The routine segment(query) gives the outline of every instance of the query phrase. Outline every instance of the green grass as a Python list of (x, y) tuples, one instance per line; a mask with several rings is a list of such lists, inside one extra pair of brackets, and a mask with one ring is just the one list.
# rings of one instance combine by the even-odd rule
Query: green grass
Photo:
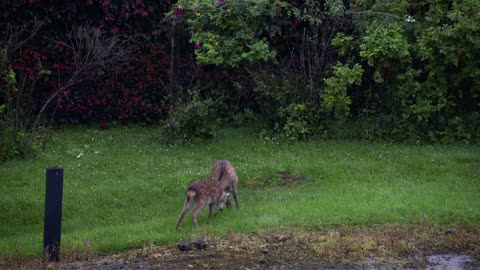
[[(63, 205), (62, 242), (75, 246), (88, 242), (93, 251), (110, 252), (148, 243), (161, 244), (186, 239), (192, 235), (205, 233), (221, 236), (230, 232), (256, 232), (267, 229), (292, 226), (329, 226), (389, 224), (425, 224), (480, 223), (480, 145), (429, 146), (356, 142), (315, 141), (295, 144), (264, 142), (248, 130), (230, 129), (221, 131), (219, 136), (210, 143), (191, 146), (165, 146), (160, 143), (160, 128), (118, 127), (103, 131), (88, 128), (66, 129), (55, 134), (45, 152), (35, 159), (23, 161), (11, 161), (0, 165), (0, 256), (17, 252), (25, 256), (40, 255), (42, 247), (45, 180), (45, 167), (60, 165), (65, 169)], [(190, 214), (185, 218), (179, 230), (175, 231), (176, 219), (183, 206), (185, 188), (195, 179), (207, 177), (215, 159), (229, 159), (235, 164), (240, 181), (239, 198), (242, 208), (223, 211), (214, 219), (207, 219), (207, 209), (203, 212), (199, 220), (201, 228), (194, 231)], [(280, 170), (304, 177), (304, 181), (284, 186), (279, 175)]]

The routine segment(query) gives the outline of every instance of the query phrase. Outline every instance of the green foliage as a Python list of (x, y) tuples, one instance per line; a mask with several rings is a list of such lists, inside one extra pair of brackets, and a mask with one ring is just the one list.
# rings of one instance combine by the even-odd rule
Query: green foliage
[(415, 69), (412, 76), (412, 69), (408, 68), (404, 74), (399, 75), (400, 80), (399, 95), (404, 103), (405, 118), (410, 116), (410, 123), (414, 123), (417, 127), (428, 122), (426, 135), (431, 141), (450, 142), (458, 140), (466, 142), (478, 140), (478, 122), (468, 120), (473, 115), (478, 114), (480, 102), (480, 67), (477, 62), (480, 54), (480, 15), (478, 11), (480, 7), (480, 1), (463, 1), (454, 3), (432, 2), (424, 20), (419, 21), (415, 33), (416, 39), (412, 46), (415, 57), (426, 64), (420, 69)]
[(480, 38), (478, 34), (480, 31), (480, 15), (478, 11), (480, 8), (480, 2), (472, 0), (458, 2), (458, 1), (451, 3), (451, 8), (449, 3), (438, 2), (432, 3), (429, 11), (422, 25), (420, 25), (418, 43), (419, 55), (423, 60), (436, 61), (442, 61), (446, 64), (449, 64), (459, 68), (478, 58)]
[[(321, 1), (310, 0), (306, 0), (303, 5), (299, 8), (295, 5), (289, 5), (287, 9), (287, 14), (303, 22), (304, 22), (310, 26), (314, 26), (322, 24), (321, 15), (324, 10), (322, 7), (323, 6)], [(332, 10), (334, 5), (336, 3), (332, 3)], [(328, 2), (338, 2), (334, 0)]]
[(470, 143), (476, 138), (472, 137), (480, 133), (480, 112), (475, 112), (465, 116), (456, 116), (450, 119), (447, 126), (441, 135), (438, 139), (443, 143), (449, 144), (451, 143), (462, 142), (466, 144)]
[[(264, 117), (270, 132), (294, 140), (307, 137), (320, 131), (318, 122), (329, 125), (331, 130), (338, 128), (331, 124), (339, 118), (352, 125), (352, 135), (358, 136), (364, 128), (368, 127), (367, 137), (373, 139), (377, 136), (394, 140), (414, 140), (440, 142), (474, 142), (480, 139), (478, 122), (466, 119), (474, 118), (480, 106), (480, 68), (477, 61), (480, 50), (480, 27), (479, 2), (473, 0), (449, 3), (439, 1), (413, 2), (405, 0), (371, 1), (357, 1), (353, 6), (337, 0), (321, 1), (305, 1), (300, 5), (278, 1), (258, 1), (248, 0), (214, 1), (184, 0), (178, 2), (171, 14), (190, 27), (192, 40), (196, 47), (197, 60), (203, 63), (235, 66), (264, 61), (277, 57), (275, 64), (286, 63), (301, 68), (291, 70), (279, 65), (280, 70), (264, 66), (263, 74), (254, 74), (253, 78), (259, 115)], [(271, 48), (278, 33), (287, 33), (297, 37), (297, 45), (279, 46), (284, 50), (289, 50), (292, 58), (272, 54)], [(280, 14), (287, 17), (279, 25), (272, 24)], [(336, 48), (336, 56), (332, 57), (325, 42)], [(351, 25), (345, 32), (336, 32), (346, 25)], [(292, 57), (298, 53), (298, 60)]]
[(277, 11), (278, 7), (282, 5), (281, 1), (263, 0), (227, 0), (225, 1), (183, 0), (178, 1), (170, 15), (174, 17), (181, 22), (186, 21), (191, 33), (191, 40), (195, 45), (195, 53), (199, 62), (206, 64), (222, 64), (232, 66), (237, 66), (242, 63), (252, 63), (271, 60), (275, 55), (266, 40), (265, 35), (274, 36), (278, 30), (272, 27), (266, 27), (273, 19)]
[(327, 111), (335, 112), (337, 116), (342, 117), (347, 117), (349, 114), (351, 102), (350, 96), (348, 95), (347, 90), (351, 85), (359, 85), (364, 71), (362, 67), (358, 64), (356, 64), (351, 68), (346, 65), (341, 65), (343, 64), (339, 63), (334, 67), (332, 77), (326, 78), (325, 81), (325, 86), (323, 94), (323, 103)]
[(353, 51), (355, 47), (355, 43), (353, 45), (354, 37), (349, 35), (345, 35), (345, 33), (340, 32), (336, 34), (336, 36), (332, 39), (331, 43), (336, 49), (339, 56), (346, 56), (348, 52), (349, 53)]
[(254, 126), (258, 119), (257, 115), (250, 109), (249, 110), (248, 108), (244, 110), (236, 113), (231, 116), (231, 121), (233, 126), (236, 127)]
[[(352, 101), (351, 106), (360, 108), (358, 120), (374, 123), (373, 134), (382, 134), (398, 140), (415, 140), (441, 142), (451, 142), (455, 141), (472, 142), (478, 141), (478, 122), (466, 120), (477, 114), (480, 103), (480, 68), (478, 64), (478, 55), (480, 55), (480, 13), (480, 1), (457, 1), (450, 3), (438, 1), (426, 1), (429, 3), (414, 3), (407, 1), (359, 1), (351, 12), (353, 16), (354, 31), (337, 34), (332, 43), (344, 63), (360, 65), (364, 71), (359, 82), (361, 91), (346, 84), (332, 92), (341, 94), (339, 100), (344, 100), (339, 104), (348, 104), (351, 99), (345, 87), (361, 98)], [(326, 89), (331, 89), (332, 81), (325, 81)], [(346, 111), (344, 107), (340, 106), (340, 110)], [(466, 122), (472, 124), (467, 128)], [(334, 73), (338, 67), (333, 67)]]
[(17, 85), (16, 79), (16, 75), (14, 71), (10, 68), (8, 68), (7, 67), (5, 76), (3, 76), (3, 79), (5, 83), (4, 93), (5, 95), (9, 95), (17, 91), (16, 83)]
[(319, 107), (308, 100), (308, 94), (306, 90), (305, 83), (301, 77), (293, 75), (288, 77), (283, 78), (275, 73), (264, 72), (262, 73), (257, 73), (254, 78), (255, 86), (255, 91), (258, 96), (257, 101), (260, 112), (259, 114), (267, 124), (269, 130), (264, 131), (263, 137), (267, 139), (279, 139), (283, 138), (293, 141), (305, 139), (310, 137), (315, 134), (321, 121), (322, 114), (320, 112)]
[[(422, 31), (418, 30), (418, 57), (427, 63), (424, 68), (424, 73), (428, 74), (423, 91), (429, 93), (432, 98), (439, 108), (447, 117), (457, 122), (458, 113), (463, 112), (465, 116), (477, 112), (480, 107), (480, 67), (478, 63), (480, 52), (480, 15), (478, 11), (480, 7), (480, 1), (464, 1), (460, 2), (454, 2), (451, 6), (446, 3), (437, 2), (432, 4), (423, 24)], [(442, 128), (447, 126), (442, 124)], [(435, 94), (432, 89), (436, 90)], [(460, 122), (465, 122), (465, 119)]]
[(214, 137), (219, 126), (218, 121), (217, 112), (215, 108), (215, 102), (210, 98), (204, 100), (200, 98), (198, 92), (193, 92), (191, 101), (178, 104), (176, 108), (175, 106), (170, 112), (165, 125), (165, 132), (166, 141), (170, 143), (183, 143), (200, 142)]
[[(333, 17), (338, 17), (343, 16), (345, 12), (345, 8), (344, 4), (342, 0), (326, 0), (325, 3), (326, 8), (326, 12), (327, 14), (332, 16)], [(322, 1), (313, 1), (318, 3), (318, 5), (322, 5)]]
[(362, 43), (360, 45), (360, 57), (366, 60), (371, 67), (379, 64), (385, 64), (386, 61), (393, 60), (399, 60), (401, 64), (407, 64), (410, 60), (410, 55), (408, 42), (399, 23), (381, 24), (377, 23), (372, 25), (367, 29), (366, 34), (362, 39)]
[(397, 23), (392, 23), (387, 25), (381, 24), (373, 24), (367, 29), (365, 37), (363, 36), (359, 54), (362, 59), (366, 60), (369, 66), (375, 67), (375, 71), (373, 77), (375, 82), (382, 83), (383, 81), (383, 69), (390, 67), (395, 63), (395, 65), (404, 65), (411, 61), (409, 49), (410, 47), (404, 35), (400, 25)]
[(294, 103), (285, 108), (279, 108), (278, 112), (280, 121), (277, 122), (275, 130), (279, 130), (281, 135), (291, 141), (296, 141), (308, 138), (312, 135), (313, 131), (314, 115), (311, 114), (315, 111), (310, 107), (305, 104), (296, 104)]
[[(445, 109), (448, 103), (448, 98), (446, 85), (436, 84), (438, 83), (432, 84), (429, 82), (419, 83), (418, 78), (421, 71), (411, 68), (407, 68), (405, 72), (398, 75), (398, 89), (396, 93), (396, 96), (402, 105), (403, 118), (418, 123), (429, 120), (434, 116), (434, 113), (440, 112)], [(437, 80), (441, 81), (445, 81), (440, 75)]]
[[(478, 116), (480, 105), (480, 13), (480, 2), (475, 0), (457, 1), (359, 0), (355, 1), (327, 0), (323, 1), (241, 0), (178, 0), (173, 7), (163, 4), (170, 12), (168, 16), (155, 16), (158, 26), (151, 29), (149, 15), (141, 22), (125, 18), (122, 4), (111, 4), (109, 10), (118, 10), (114, 17), (108, 35), (124, 35), (146, 24), (140, 60), (127, 68), (136, 71), (136, 76), (118, 76), (119, 80), (108, 80), (98, 91), (93, 81), (87, 95), (60, 93), (57, 102), (64, 115), (56, 114), (58, 118), (66, 121), (82, 119), (114, 119), (117, 113), (123, 119), (150, 119), (150, 113), (164, 118), (170, 105), (182, 97), (182, 90), (198, 84), (203, 96), (184, 101), (171, 111), (166, 129), (171, 139), (180, 141), (203, 140), (213, 136), (208, 114), (239, 127), (253, 121), (267, 129), (267, 136), (299, 140), (328, 130), (343, 137), (449, 143), (459, 141), (467, 143), (480, 141)], [(21, 155), (21, 143), (15, 138), (23, 138), (29, 121), (18, 122), (25, 114), (25, 108), (32, 95), (24, 92), (23, 79), (35, 77), (33, 81), (53, 77), (50, 71), (29, 62), (24, 68), (12, 70), (8, 59), (2, 58), (0, 120), (3, 126), (4, 142), (15, 145), (13, 155)], [(54, 57), (45, 50), (37, 55), (45, 67), (59, 70), (62, 76), (68, 76), (68, 65), (59, 65)], [(155, 4), (131, 1), (132, 7), (125, 8), (135, 14), (151, 14)], [(35, 94), (29, 109), (38, 107), (39, 100), (48, 95), (50, 82), (35, 84), (42, 90)], [(145, 65), (143, 57), (148, 50), (152, 54), (151, 65)], [(19, 4), (10, 7), (6, 13), (23, 10)], [(84, 12), (102, 7), (98, 2)], [(104, 77), (100, 74), (91, 74), (94, 81)], [(14, 93), (18, 100), (10, 100), (7, 93)], [(195, 51), (198, 66), (190, 56)], [(35, 69), (25, 77), (22, 71)], [(99, 99), (95, 102), (88, 102), (87, 97)], [(103, 12), (96, 16), (103, 22)], [(158, 40), (157, 45), (146, 40)], [(120, 106), (115, 96), (125, 105)]]
[(292, 74), (282, 78), (281, 76), (272, 71), (265, 71), (254, 74), (254, 90), (257, 97), (257, 101), (259, 110), (259, 114), (267, 123), (272, 129), (278, 121), (278, 109), (287, 107), (290, 103), (299, 102), (306, 93), (301, 93), (301, 89), (305, 89), (305, 83), (301, 77)]

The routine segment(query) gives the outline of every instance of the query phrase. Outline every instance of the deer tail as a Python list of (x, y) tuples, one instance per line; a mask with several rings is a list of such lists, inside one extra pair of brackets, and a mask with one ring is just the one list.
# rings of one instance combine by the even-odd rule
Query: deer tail
[(217, 180), (218, 181), (220, 181), (223, 177), (225, 168), (225, 164), (226, 162), (222, 160), (220, 163), (221, 163), (220, 175), (219, 176)]

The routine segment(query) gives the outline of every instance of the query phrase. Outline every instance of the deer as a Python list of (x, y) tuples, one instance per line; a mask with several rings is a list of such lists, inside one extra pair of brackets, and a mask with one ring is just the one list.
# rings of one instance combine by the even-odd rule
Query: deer
[(192, 212), (192, 217), (196, 228), (199, 228), (197, 218), (200, 212), (208, 205), (209, 207), (209, 217), (216, 214), (217, 210), (223, 211), (224, 205), (230, 194), (222, 189), (219, 182), (211, 179), (202, 179), (194, 182), (188, 187), (186, 193), (186, 197), (183, 209), (178, 218), (176, 226), (177, 231), (181, 222), (186, 214), (194, 204), (196, 205)]
[[(237, 196), (238, 178), (235, 169), (233, 165), (230, 161), (226, 160), (217, 160), (213, 166), (211, 170), (211, 174), (210, 178), (214, 180), (219, 182), (221, 189), (233, 195), (236, 205), (237, 209), (241, 208), (238, 203)], [(228, 208), (230, 206), (230, 202), (227, 196), (226, 204)]]

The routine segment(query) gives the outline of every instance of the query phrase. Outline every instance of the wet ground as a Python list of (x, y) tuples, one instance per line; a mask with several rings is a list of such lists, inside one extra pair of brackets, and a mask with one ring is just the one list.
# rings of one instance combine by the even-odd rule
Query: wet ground
[(195, 239), (166, 246), (152, 246), (137, 250), (111, 255), (82, 262), (75, 262), (65, 265), (65, 269), (240, 269), (244, 270), (263, 269), (424, 269), (463, 269), (467, 270), (480, 269), (480, 225), (459, 225), (453, 228), (431, 228), (420, 226), (387, 226), (379, 228), (356, 228), (358, 227), (278, 231), (270, 231), (259, 234), (231, 234), (219, 239), (214, 237), (201, 239)]
[(436, 255), (428, 256), (427, 259), (428, 264), (427, 269), (431, 270), (456, 269), (462, 269), (469, 270), (480, 269), (479, 259), (471, 256), (454, 254), (448, 254), (446, 255)]
[(37, 269), (41, 268), (58, 269), (104, 269), (108, 270), (127, 269), (239, 269), (243, 270), (264, 269), (345, 269), (349, 270), (364, 269), (463, 269), (467, 270), (480, 269), (480, 225), (458, 225), (451, 227), (432, 227), (417, 225), (387, 225), (372, 227), (314, 228), (279, 230), (272, 230), (256, 234), (230, 234), (220, 238), (213, 236), (205, 236), (201, 239), (193, 237), (183, 242), (162, 246), (150, 245), (140, 249), (130, 250), (115, 254), (101, 255), (90, 253), (84, 254), (73, 251), (65, 251), (61, 263), (52, 263), (48, 264), (32, 261), (20, 262), (13, 260), (5, 262), (0, 268), (13, 269)]
[(345, 263), (339, 262), (329, 263), (325, 262), (320, 258), (299, 259), (285, 258), (270, 258), (273, 256), (261, 256), (245, 258), (246, 257), (231, 258), (227, 258), (220, 256), (216, 256), (210, 253), (204, 253), (199, 256), (192, 255), (179, 261), (175, 256), (169, 259), (162, 259), (158, 260), (146, 257), (141, 257), (130, 260), (111, 261), (110, 258), (104, 261), (88, 263), (75, 263), (67, 265), (62, 269), (104, 269), (108, 270), (127, 269), (137, 269), (141, 270), (152, 269), (240, 269), (244, 270), (263, 269), (345, 269), (349, 270), (370, 269), (417, 269), (440, 270), (471, 270), (480, 269), (480, 260), (471, 256), (454, 254), (438, 255), (434, 255), (426, 257), (426, 262), (413, 263), (401, 265), (397, 263), (389, 264), (384, 262), (380, 263), (371, 258), (360, 262)]

